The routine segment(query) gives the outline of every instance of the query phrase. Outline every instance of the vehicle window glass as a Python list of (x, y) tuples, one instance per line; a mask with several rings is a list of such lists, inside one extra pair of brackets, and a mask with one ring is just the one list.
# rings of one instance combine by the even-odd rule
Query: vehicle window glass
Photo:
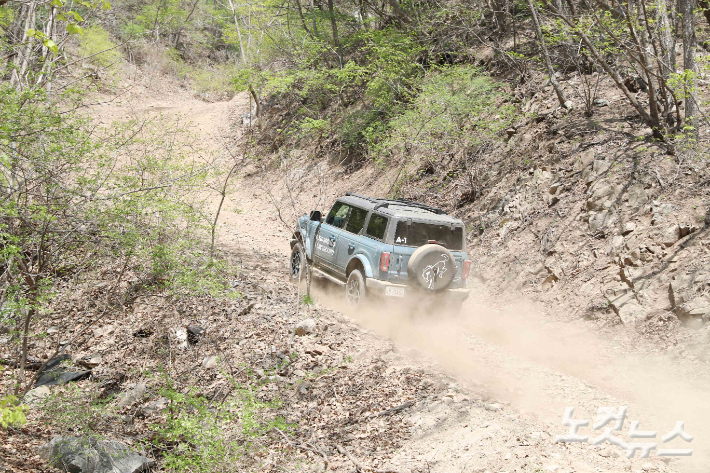
[(388, 218), (377, 214), (372, 214), (367, 229), (366, 233), (367, 235), (383, 241), (388, 221)]
[(364, 225), (365, 221), (368, 211), (359, 208), (353, 207), (349, 216), (346, 227), (346, 231), (356, 234), (360, 232)]
[(338, 228), (343, 228), (345, 224), (350, 207), (342, 202), (336, 202), (327, 216), (326, 223), (330, 225), (334, 226)]
[(407, 246), (421, 246), (426, 244), (430, 241), (435, 241), (439, 244), (451, 250), (463, 250), (464, 244), (464, 238), (463, 227), (459, 226), (452, 227), (448, 225), (414, 222), (408, 225), (406, 221), (399, 221), (395, 233), (394, 242), (396, 245)]

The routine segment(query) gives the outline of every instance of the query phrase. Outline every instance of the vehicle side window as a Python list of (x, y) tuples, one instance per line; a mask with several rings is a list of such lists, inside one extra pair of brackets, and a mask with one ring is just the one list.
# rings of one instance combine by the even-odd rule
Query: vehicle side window
[(346, 231), (356, 234), (359, 234), (362, 229), (363, 228), (368, 211), (359, 208), (353, 207), (347, 222)]
[(329, 213), (326, 219), (326, 223), (335, 227), (339, 228), (343, 228), (347, 219), (348, 213), (351, 207), (341, 202), (336, 202)]
[(369, 236), (379, 240), (383, 240), (388, 221), (388, 218), (377, 214), (372, 214), (369, 221), (366, 233)]

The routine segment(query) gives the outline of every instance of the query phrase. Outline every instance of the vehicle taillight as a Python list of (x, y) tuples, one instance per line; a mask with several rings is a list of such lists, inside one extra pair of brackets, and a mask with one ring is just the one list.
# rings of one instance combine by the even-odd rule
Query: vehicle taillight
[(471, 261), (470, 260), (466, 260), (465, 262), (464, 260), (462, 275), (462, 279), (466, 279), (469, 277), (471, 265)]
[(390, 258), (390, 253), (388, 252), (382, 252), (381, 254), (379, 266), (380, 270), (385, 272), (388, 271)]

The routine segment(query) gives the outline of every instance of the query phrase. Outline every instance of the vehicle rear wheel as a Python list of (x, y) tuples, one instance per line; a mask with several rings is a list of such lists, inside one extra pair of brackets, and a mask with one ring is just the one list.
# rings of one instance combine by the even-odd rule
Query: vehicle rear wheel
[(349, 306), (356, 308), (364, 304), (366, 296), (366, 291), (365, 280), (360, 270), (355, 269), (350, 272), (348, 277), (345, 289), (346, 296), (346, 300)]
[(290, 279), (295, 281), (301, 279), (301, 273), (305, 268), (305, 254), (302, 245), (299, 243), (297, 243), (293, 246), (289, 261), (289, 273)]

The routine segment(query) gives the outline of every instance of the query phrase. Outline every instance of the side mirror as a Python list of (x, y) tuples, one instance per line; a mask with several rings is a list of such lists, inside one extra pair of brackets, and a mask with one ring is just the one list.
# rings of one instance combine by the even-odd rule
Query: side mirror
[(323, 217), (322, 218), (321, 212), (316, 210), (317, 211), (312, 211), (310, 215), (310, 220), (312, 221), (321, 222)]

